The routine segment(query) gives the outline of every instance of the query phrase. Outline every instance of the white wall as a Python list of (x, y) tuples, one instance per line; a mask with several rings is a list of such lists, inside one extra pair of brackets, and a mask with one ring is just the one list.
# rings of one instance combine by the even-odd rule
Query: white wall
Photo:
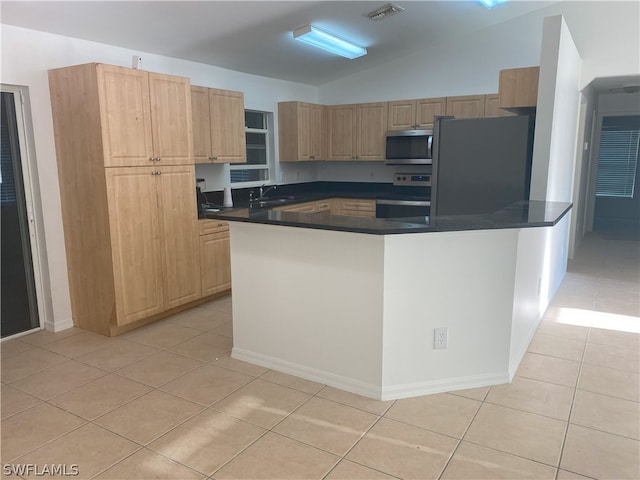
[[(47, 70), (64, 66), (93, 62), (130, 66), (133, 55), (140, 55), (143, 59), (142, 68), (149, 71), (191, 77), (191, 84), (244, 91), (246, 108), (277, 112), (277, 102), (289, 100), (317, 101), (317, 91), (316, 87), (251, 75), (200, 64), (117, 47), (19, 28), (3, 24), (1, 30), (1, 60), (0, 83), (28, 86), (31, 102), (36, 154), (40, 183), (39, 188), (43, 202), (41, 216), (44, 220), (53, 312), (53, 327), (70, 323), (71, 315), (56, 160), (49, 92)], [(219, 166), (211, 166), (214, 170), (211, 178), (213, 183), (220, 181), (215, 169)]]
[[(577, 90), (582, 89), (597, 77), (607, 77), (640, 74), (640, 32), (638, 21), (640, 17), (640, 2), (632, 1), (564, 1), (462, 38), (445, 46), (427, 48), (423, 51), (348, 77), (320, 86), (318, 95), (320, 103), (333, 104), (497, 92), (499, 69), (540, 65), (544, 17), (563, 15), (583, 62), (579, 68)], [(367, 177), (366, 165), (360, 169), (363, 177)], [(324, 175), (333, 176), (332, 171), (324, 169)]]
[(578, 132), (578, 113), (580, 101), (579, 80), (581, 61), (570, 32), (562, 16), (545, 18), (544, 26), (539, 79), (535, 137), (534, 142), (530, 199), (537, 200), (571, 202), (573, 198), (573, 183), (576, 139)]
[(539, 65), (543, 21), (548, 16), (563, 15), (571, 31), (580, 54), (584, 61), (581, 70), (580, 89), (596, 78), (636, 74), (640, 72), (640, 32), (638, 26), (640, 15), (640, 1), (564, 1), (461, 38), (444, 46), (427, 48), (423, 51), (394, 61), (320, 86), (318, 96), (321, 103), (345, 103), (497, 92), (499, 69)]

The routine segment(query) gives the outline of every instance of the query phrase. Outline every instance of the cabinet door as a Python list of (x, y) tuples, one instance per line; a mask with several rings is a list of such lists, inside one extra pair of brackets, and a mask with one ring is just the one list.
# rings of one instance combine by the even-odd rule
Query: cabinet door
[(310, 213), (314, 213), (316, 210), (316, 206), (315, 202), (307, 202), (298, 204), (291, 205), (287, 205), (275, 208), (272, 210), (289, 212)]
[(325, 107), (321, 105), (311, 104), (309, 108), (310, 121), (309, 126), (309, 160), (318, 160), (326, 158), (325, 151), (326, 132), (325, 125)]
[(133, 168), (106, 168), (107, 197), (111, 238), (117, 325), (124, 325), (160, 313), (164, 310), (162, 288), (162, 252), (157, 210), (157, 176), (151, 174), (156, 169), (149, 167), (137, 167)]
[(211, 149), (211, 133), (208, 89), (205, 87), (191, 86), (191, 93), (193, 136), (194, 159), (195, 163), (210, 163)]
[(421, 99), (416, 101), (416, 129), (432, 129), (434, 125), (434, 116), (438, 115), (438, 116), (446, 114), (446, 98), (430, 98), (426, 99)]
[(457, 118), (475, 118), (484, 116), (484, 95), (472, 95), (470, 96), (465, 96), (447, 97), (446, 102), (446, 111), (447, 115), (452, 115)]
[(158, 187), (158, 213), (162, 251), (164, 305), (167, 310), (200, 298), (201, 287), (199, 256), (198, 252), (199, 246), (198, 242), (199, 228), (194, 190), (195, 180), (195, 175), (193, 166), (160, 167), (156, 170), (160, 173), (156, 176)]
[(193, 140), (190, 80), (186, 78), (153, 73), (149, 73), (149, 87), (151, 107), (153, 143), (155, 156), (160, 158), (159, 165), (184, 165), (193, 164)]
[(416, 118), (416, 100), (405, 100), (401, 101), (392, 101), (388, 102), (388, 130), (407, 130), (414, 129), (416, 124), (415, 122)]
[(367, 161), (384, 160), (385, 156), (385, 134), (387, 127), (387, 110), (388, 106), (386, 102), (375, 103), (357, 104), (357, 160)]
[(229, 237), (229, 231), (227, 231), (200, 236), (200, 252), (202, 268), (201, 287), (203, 296), (207, 296), (227, 290), (231, 288), (230, 242)]
[(312, 104), (300, 103), (297, 106), (297, 125), (294, 127), (297, 131), (298, 160), (310, 160), (312, 156), (312, 115)]
[(246, 162), (246, 143), (244, 113), (244, 96), (242, 92), (214, 89), (209, 89), (211, 136), (213, 163), (241, 163)]
[(501, 70), (499, 76), (499, 106), (502, 108), (527, 108), (536, 107), (538, 91), (539, 71), (539, 67), (518, 68)]
[(329, 107), (329, 160), (355, 160), (357, 151), (356, 146), (356, 105), (337, 105)]
[(498, 94), (486, 94), (485, 97), (485, 117), (508, 116), (512, 116), (516, 114), (499, 108), (498, 103)]
[(148, 73), (143, 71), (106, 65), (97, 64), (98, 90), (102, 130), (102, 139), (104, 154), (104, 165), (108, 167), (127, 166), (144, 166), (151, 165), (154, 155), (152, 133), (152, 120), (150, 106)]

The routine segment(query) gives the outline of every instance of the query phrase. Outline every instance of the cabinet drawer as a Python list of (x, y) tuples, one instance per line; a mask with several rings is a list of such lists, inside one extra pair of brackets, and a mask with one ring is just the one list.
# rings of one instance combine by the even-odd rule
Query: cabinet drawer
[(229, 226), (227, 222), (219, 220), (211, 219), (201, 219), (198, 221), (199, 225), (199, 235), (203, 235), (220, 232), (224, 232), (229, 230)]
[(274, 208), (273, 210), (290, 212), (309, 213), (313, 213), (316, 211), (315, 202), (306, 202), (301, 204), (287, 205), (283, 206)]
[(356, 210), (352, 209), (343, 208), (340, 213), (341, 215), (346, 216), (367, 217), (371, 217), (371, 218), (375, 217), (375, 211), (366, 211), (355, 209)]
[(375, 211), (375, 202), (367, 200), (343, 200), (342, 207), (345, 210), (355, 210), (364, 212)]

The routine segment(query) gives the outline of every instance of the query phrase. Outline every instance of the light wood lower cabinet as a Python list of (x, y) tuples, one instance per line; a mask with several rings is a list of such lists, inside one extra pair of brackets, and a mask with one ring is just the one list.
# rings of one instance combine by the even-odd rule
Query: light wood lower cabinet
[(208, 296), (226, 291), (231, 288), (230, 240), (228, 223), (214, 220), (200, 220), (200, 233), (199, 240), (201, 271), (201, 287), (203, 296)]
[(116, 325), (122, 326), (199, 299), (201, 295), (198, 250), (196, 239), (197, 217), (192, 190), (195, 181), (193, 167), (138, 167), (106, 169), (107, 197), (111, 235), (111, 245), (115, 293)]
[(359, 216), (362, 217), (375, 217), (375, 211), (376, 209), (375, 200), (357, 199), (331, 198), (331, 199), (300, 203), (291, 205), (286, 205), (274, 208), (273, 210), (290, 212), (309, 213), (329, 213), (333, 215)]
[(332, 214), (348, 216), (369, 217), (375, 217), (376, 213), (376, 204), (375, 200), (358, 199), (354, 199), (332, 198)]
[(280, 211), (292, 212), (307, 213), (317, 213), (316, 202), (306, 202), (304, 203), (300, 203), (291, 205), (287, 205), (279, 207), (274, 208), (273, 210)]

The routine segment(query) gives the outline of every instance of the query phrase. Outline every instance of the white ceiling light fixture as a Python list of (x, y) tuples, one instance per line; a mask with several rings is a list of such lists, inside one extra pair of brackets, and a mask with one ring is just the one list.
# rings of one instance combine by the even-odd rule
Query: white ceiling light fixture
[(373, 11), (368, 13), (367, 15), (371, 20), (376, 21), (380, 21), (390, 16), (405, 10), (400, 6), (389, 3)]
[(507, 3), (510, 1), (508, 0), (478, 0), (482, 5), (489, 9), (491, 9), (501, 4)]
[(312, 25), (307, 25), (293, 31), (293, 38), (304, 43), (320, 48), (331, 53), (339, 55), (349, 59), (357, 58), (367, 54), (367, 49), (354, 44)]

